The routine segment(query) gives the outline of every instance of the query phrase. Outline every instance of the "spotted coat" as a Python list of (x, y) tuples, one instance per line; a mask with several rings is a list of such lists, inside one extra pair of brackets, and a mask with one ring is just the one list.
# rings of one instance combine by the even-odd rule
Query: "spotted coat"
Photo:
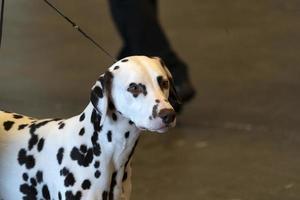
[[(126, 200), (130, 198), (131, 186), (130, 180), (131, 174), (130, 162), (139, 138), (140, 130), (146, 129), (152, 131), (163, 132), (168, 128), (175, 125), (175, 115), (171, 105), (168, 100), (173, 95), (166, 86), (160, 87), (163, 79), (171, 84), (171, 77), (166, 68), (161, 65), (160, 59), (141, 56), (134, 56), (122, 60), (116, 63), (104, 74), (99, 77), (92, 89), (90, 101), (84, 111), (78, 115), (67, 119), (45, 119), (41, 120), (0, 110), (0, 199), (7, 200), (13, 199), (38, 200), (42, 199), (75, 200), (100, 200), (117, 200), (122, 199)], [(126, 77), (129, 72), (137, 75), (130, 78)], [(152, 68), (147, 68), (146, 64), (152, 65)]]

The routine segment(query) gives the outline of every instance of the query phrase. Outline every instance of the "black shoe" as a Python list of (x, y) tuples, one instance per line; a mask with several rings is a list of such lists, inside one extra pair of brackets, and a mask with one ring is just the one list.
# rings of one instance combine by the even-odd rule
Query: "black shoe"
[(179, 84), (175, 84), (175, 88), (177, 93), (181, 100), (183, 104), (188, 102), (194, 98), (196, 94), (196, 92), (194, 88), (190, 82), (191, 81), (186, 81)]
[(183, 107), (186, 103), (190, 101), (195, 97), (196, 93), (196, 91), (192, 85), (190, 81), (185, 81), (187, 82), (183, 82), (180, 84), (175, 84), (175, 88), (178, 96), (179, 96), (181, 103), (174, 106), (174, 109), (179, 115), (182, 111)]

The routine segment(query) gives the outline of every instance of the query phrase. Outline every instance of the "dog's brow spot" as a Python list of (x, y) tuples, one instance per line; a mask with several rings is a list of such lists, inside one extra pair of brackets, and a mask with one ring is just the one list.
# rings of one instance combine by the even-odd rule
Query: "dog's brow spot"
[(155, 100), (156, 103), (160, 103), (160, 100), (158, 99)]
[(121, 60), (121, 62), (127, 62), (128, 60), (129, 59), (125, 59)]

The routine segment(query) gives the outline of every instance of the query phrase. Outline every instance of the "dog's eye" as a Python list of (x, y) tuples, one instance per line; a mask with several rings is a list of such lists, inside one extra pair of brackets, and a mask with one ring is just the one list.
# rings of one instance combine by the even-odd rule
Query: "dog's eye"
[(162, 90), (170, 88), (169, 87), (169, 81), (168, 80), (163, 78), (162, 76), (158, 76), (157, 79), (157, 81), (159, 85)]
[(139, 85), (135, 83), (130, 83), (128, 88), (127, 91), (133, 94), (134, 97), (137, 97), (142, 91)]
[(161, 83), (161, 87), (165, 89), (168, 89), (169, 87), (169, 82), (167, 80), (163, 80)]

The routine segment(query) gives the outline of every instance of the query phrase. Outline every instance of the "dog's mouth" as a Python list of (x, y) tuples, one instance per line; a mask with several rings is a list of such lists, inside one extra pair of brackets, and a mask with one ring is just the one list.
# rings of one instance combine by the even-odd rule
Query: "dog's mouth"
[(154, 132), (163, 133), (167, 131), (168, 129), (172, 127), (172, 125), (165, 125), (167, 126), (163, 126), (159, 128), (154, 129), (152, 128), (138, 127), (137, 128), (143, 131), (147, 131)]

